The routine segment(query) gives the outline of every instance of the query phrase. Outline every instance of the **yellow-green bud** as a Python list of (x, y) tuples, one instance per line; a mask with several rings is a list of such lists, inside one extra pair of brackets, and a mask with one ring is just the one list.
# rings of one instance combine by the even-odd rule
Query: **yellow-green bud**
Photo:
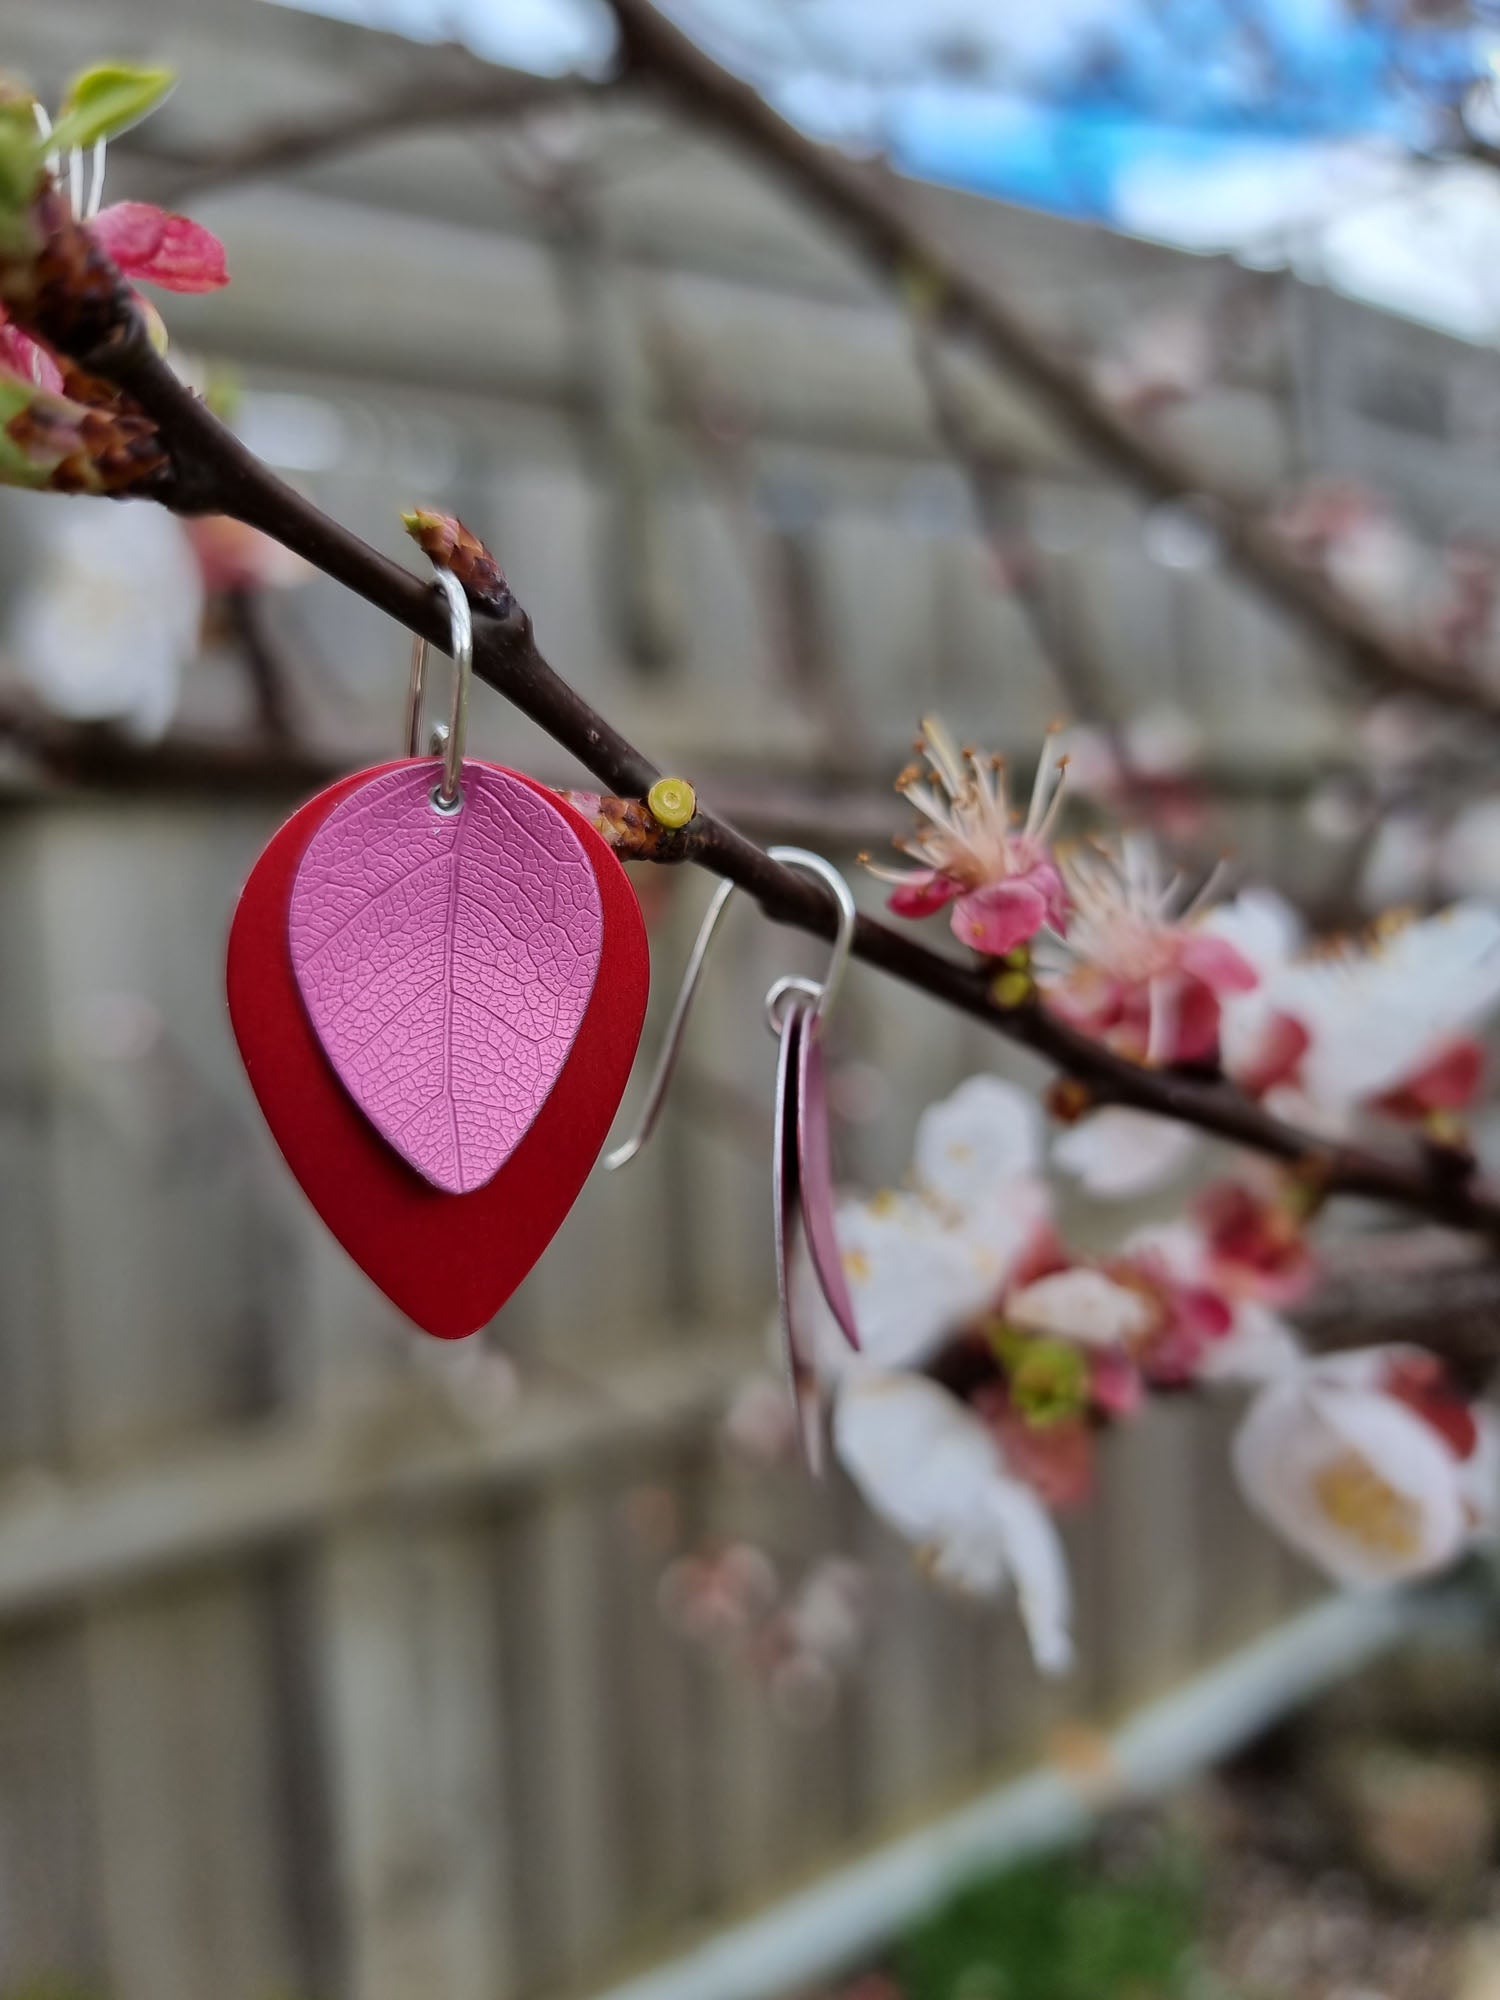
[(664, 777), (655, 782), (648, 792), (646, 802), (649, 811), (658, 824), (670, 830), (677, 830), (687, 825), (697, 812), (694, 788), (687, 780), (676, 777)]

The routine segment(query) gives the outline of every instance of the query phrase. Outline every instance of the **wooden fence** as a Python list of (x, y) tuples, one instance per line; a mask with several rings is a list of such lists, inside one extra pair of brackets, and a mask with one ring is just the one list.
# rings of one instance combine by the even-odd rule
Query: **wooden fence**
[[(519, 1400), (473, 1356), (413, 1336), (323, 1238), (272, 1154), (235, 1067), (218, 988), (224, 915), (275, 807), (70, 802), (10, 807), (0, 825), (5, 1123), (0, 1221), (0, 1993), (63, 1974), (114, 2000), (271, 2000), (278, 1995), (484, 2000), (589, 1985), (1041, 1754), (1064, 1717), (1100, 1717), (1163, 1687), (1290, 1609), (1307, 1587), (1240, 1513), (1221, 1463), (1227, 1416), (1167, 1408), (1110, 1447), (1101, 1499), (1073, 1528), (1084, 1665), (1059, 1691), (1036, 1681), (1011, 1614), (963, 1608), (933, 1594), (840, 1484), (750, 1468), (723, 1450), (719, 1420), (729, 1388), (757, 1363), (771, 1268), (763, 1141), (771, 1052), (757, 998), (790, 943), (743, 911), (699, 1017), (683, 1093), (650, 1152), (629, 1175), (594, 1184), (492, 1338), (522, 1358)], [(665, 1560), (717, 1536), (763, 1543), (791, 1580), (822, 1551), (851, 1552), (874, 1567), (871, 1637), (829, 1720), (811, 1730), (785, 1718), (755, 1675), (678, 1637), (657, 1606)], [(998, 1053), (984, 1038), (865, 974), (851, 981), (838, 1049), (889, 1090), (873, 1121), (839, 1129), (840, 1156), (853, 1176), (888, 1172), (905, 1149), (916, 1104)], [(672, 964), (702, 892), (684, 881), (657, 913), (655, 949)]]
[[(1107, 1717), (1275, 1623), (1309, 1586), (1244, 1517), (1223, 1468), (1228, 1410), (1167, 1407), (1108, 1446), (1099, 1501), (1071, 1527), (1084, 1660), (1060, 1690), (1037, 1683), (1011, 1617), (934, 1596), (840, 1484), (750, 1470), (722, 1448), (721, 1411), (762, 1343), (770, 1294), (766, 983), (807, 949), (743, 910), (712, 969), (671, 1116), (643, 1162), (585, 1195), (485, 1350), (520, 1357), (519, 1399), (497, 1365), (419, 1342), (345, 1265), (286, 1182), (235, 1066), (221, 1004), (221, 944), (236, 887), (289, 798), (42, 795), (11, 787), (0, 812), (0, 1995), (67, 1978), (102, 2000), (487, 2000), (588, 1990), (1039, 1756), (1068, 1719)], [(439, 132), (207, 204), (236, 275), (222, 299), (184, 302), (173, 330), (244, 369), (251, 439), (357, 530), (399, 553), (398, 509), (419, 500), (456, 508), (497, 548), (557, 665), (663, 760), (750, 783), (769, 770), (842, 783), (893, 769), (922, 707), (1025, 756), (1060, 697), (971, 535), (962, 483), (936, 452), (900, 323), (845, 258), (741, 168), (624, 116), (592, 247), (558, 246), (471, 137)], [(1177, 701), (1223, 754), (1281, 769), (1342, 751), (1350, 722), (1291, 634), (1214, 571), (1151, 561), (1149, 525), (998, 394), (991, 419), (1035, 458), (1029, 496), (1055, 591), (1089, 622), (1132, 709)], [(187, 144), (449, 58), (244, 0), (75, 0), (6, 25), (43, 83), (124, 41), (181, 59), (186, 81), (167, 116)], [(677, 1637), (657, 1603), (671, 1550), (741, 1536), (766, 1544), (792, 1580), (823, 1551), (854, 1552), (876, 1576), (869, 1640), (822, 1727), (798, 1729), (751, 1674)], [(920, 1107), (981, 1066), (1023, 1075), (991, 1038), (861, 973), (838, 1014), (844, 1175), (871, 1184), (900, 1174)], [(305, 729), (342, 757), (389, 755), (399, 704), (400, 635), (319, 582), (274, 608)], [(1074, 329), (1213, 276), (1210, 267), (951, 198), (942, 226), (1024, 276), (1028, 299)], [(1321, 364), (1311, 451), (1409, 480), (1413, 499), (1442, 515), (1450, 441), (1404, 439), (1341, 386), (1322, 320), (1293, 330)], [(1262, 485), (1293, 466), (1282, 359), (1189, 416), (1218, 460)], [(755, 444), (733, 477), (690, 436), (648, 360), (665, 327), (750, 416)], [(1313, 893), (1339, 862), (1283, 809), (1239, 810), (1241, 856)], [(1388, 348), (1441, 375), (1454, 350), (1334, 303), (1328, 323), (1374, 377)], [(647, 879), (660, 1013), (707, 885)], [(475, 747), (562, 779), (560, 754), (492, 700), (476, 703)], [(222, 652), (193, 673), (186, 725), (236, 728), (244, 689)], [(27, 567), (47, 502), (5, 510), (0, 595)], [(1470, 507), (1495, 486), (1470, 453), (1453, 490)], [(794, 658), (776, 611), (801, 607)]]

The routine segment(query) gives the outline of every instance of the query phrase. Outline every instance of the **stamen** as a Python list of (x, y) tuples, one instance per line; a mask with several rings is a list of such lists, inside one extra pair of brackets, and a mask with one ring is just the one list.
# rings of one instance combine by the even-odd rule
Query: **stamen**
[(1066, 776), (1070, 760), (1067, 756), (1062, 756), (1053, 768), (1056, 779), (1056, 784), (1048, 804), (1039, 823), (1034, 830), (1036, 839), (1044, 840), (1059, 816), (1063, 801)]
[[(33, 107), (34, 120), (44, 141), (52, 136), (53, 122), (50, 116), (40, 102), (34, 102)], [(44, 157), (44, 164), (48, 173), (56, 179), (60, 172), (60, 154), (54, 150), (49, 150)]]
[(95, 142), (92, 159), (91, 181), (85, 220), (91, 221), (97, 217), (101, 207), (104, 188), (108, 138), (102, 137)]
[(70, 149), (68, 179), (68, 197), (75, 216), (82, 220), (86, 207), (86, 199), (83, 188), (84, 176), (84, 151), (80, 146)]
[(929, 819), (945, 833), (951, 835), (954, 829), (952, 820), (945, 807), (927, 786), (918, 782), (914, 782), (908, 786), (902, 786), (903, 794), (911, 805)]
[(1231, 865), (1227, 858), (1221, 857), (1214, 865), (1205, 881), (1183, 911), (1181, 921), (1191, 921), (1217, 899), (1222, 886), (1230, 872)]
[(1171, 1045), (1175, 1032), (1175, 989), (1172, 981), (1165, 978), (1153, 978), (1148, 983), (1149, 1018), (1146, 1061), (1150, 1066), (1162, 1061), (1164, 1051)]
[(964, 779), (961, 762), (945, 729), (937, 717), (923, 717), (921, 727), (927, 742), (926, 753), (952, 795), (958, 796), (963, 789)]

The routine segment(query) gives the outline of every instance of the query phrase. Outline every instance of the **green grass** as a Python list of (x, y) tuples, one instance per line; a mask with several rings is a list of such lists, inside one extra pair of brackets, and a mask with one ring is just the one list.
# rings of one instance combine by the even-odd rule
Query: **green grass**
[(1066, 1855), (1029, 1863), (964, 1891), (906, 1939), (894, 1955), (893, 1968), (905, 2000), (1179, 2000), (1205, 1992), (1193, 1965), (1201, 1898), (1195, 1869), (1180, 1852), (1163, 1851), (1124, 1870), (1102, 1870), (1097, 1857)]

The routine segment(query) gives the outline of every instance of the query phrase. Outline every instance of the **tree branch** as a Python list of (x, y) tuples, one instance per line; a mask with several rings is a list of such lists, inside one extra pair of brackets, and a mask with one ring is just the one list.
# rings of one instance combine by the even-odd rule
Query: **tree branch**
[[(1303, 1170), (1316, 1190), (1378, 1198), (1500, 1243), (1500, 1204), (1445, 1161), (1418, 1156), (1400, 1158), (1349, 1146), (1331, 1146), (1274, 1118), (1225, 1083), (1140, 1067), (1075, 1031), (1032, 1002), (1004, 1007), (994, 999), (991, 978), (982, 965), (957, 963), (869, 917), (860, 917), (854, 948), (858, 958), (974, 1018), (1081, 1082), (1095, 1102), (1125, 1104), (1180, 1120)], [(405, 626), (446, 650), (448, 622), (438, 593), (335, 522), (272, 473), (233, 436), (157, 355), (122, 291), (117, 302), (115, 331), (102, 345), (76, 358), (96, 376), (111, 381), (154, 421), (171, 466), (150, 485), (152, 496), (180, 512), (225, 512), (265, 532)], [(487, 556), (467, 578), (476, 607), (474, 671), (576, 756), (595, 777), (618, 794), (642, 795), (659, 774), (653, 763), (552, 670), (536, 643), (530, 621)], [(663, 840), (660, 859), (693, 862), (737, 882), (771, 919), (831, 939), (838, 919), (832, 899), (819, 884), (780, 865), (736, 828), (703, 811), (682, 833)]]
[(1456, 671), (1434, 648), (1404, 640), (1290, 554), (1272, 530), (1214, 488), (1187, 458), (1119, 412), (1057, 342), (1032, 325), (996, 285), (971, 270), (910, 214), (899, 184), (810, 139), (781, 117), (752, 87), (721, 67), (646, 0), (608, 0), (619, 27), (627, 65), (638, 80), (655, 81), (696, 122), (733, 137), (815, 211), (830, 220), (883, 279), (918, 283), (933, 296), (933, 314), (950, 328), (967, 332), (994, 363), (1023, 386), (1074, 443), (1130, 486), (1157, 501), (1196, 497), (1213, 502), (1213, 518), (1228, 562), (1310, 634), (1335, 648), (1351, 668), (1378, 685), (1393, 685), (1500, 720), (1500, 692)]
[(127, 144), (128, 157), (163, 170), (162, 198), (177, 205), (238, 184), (296, 170), (414, 130), (463, 123), (495, 124), (580, 99), (609, 87), (581, 77), (545, 78), (485, 72), (463, 81), (425, 77), (377, 101), (323, 114), (316, 122), (282, 121), (264, 126), (225, 148), (168, 152), (148, 144)]
[[(953, 330), (969, 332), (996, 365), (1029, 388), (1067, 435), (1131, 486), (1157, 500), (1193, 497), (1208, 504), (1230, 565), (1314, 637), (1332, 646), (1349, 667), (1376, 685), (1393, 686), (1500, 720), (1500, 692), (1457, 670), (1438, 648), (1400, 636), (1292, 555), (1265, 524), (1251, 516), (1174, 449), (1121, 414), (1059, 347), (1025, 320), (996, 287), (968, 270), (907, 213), (889, 177), (878, 179), (846, 157), (809, 140), (664, 18), (649, 0), (609, 0), (623, 39), (624, 62), (608, 81), (478, 76), (461, 83), (424, 79), (382, 101), (306, 123), (272, 125), (223, 150), (171, 155), (135, 147), (135, 157), (177, 169), (165, 192), (174, 201), (316, 162), (405, 131), (458, 120), (487, 123), (608, 91), (626, 79), (655, 79), (700, 122), (727, 129), (844, 231), (881, 274), (892, 281), (919, 274), (936, 294), (935, 317)], [(1491, 150), (1474, 141), (1476, 157)]]

